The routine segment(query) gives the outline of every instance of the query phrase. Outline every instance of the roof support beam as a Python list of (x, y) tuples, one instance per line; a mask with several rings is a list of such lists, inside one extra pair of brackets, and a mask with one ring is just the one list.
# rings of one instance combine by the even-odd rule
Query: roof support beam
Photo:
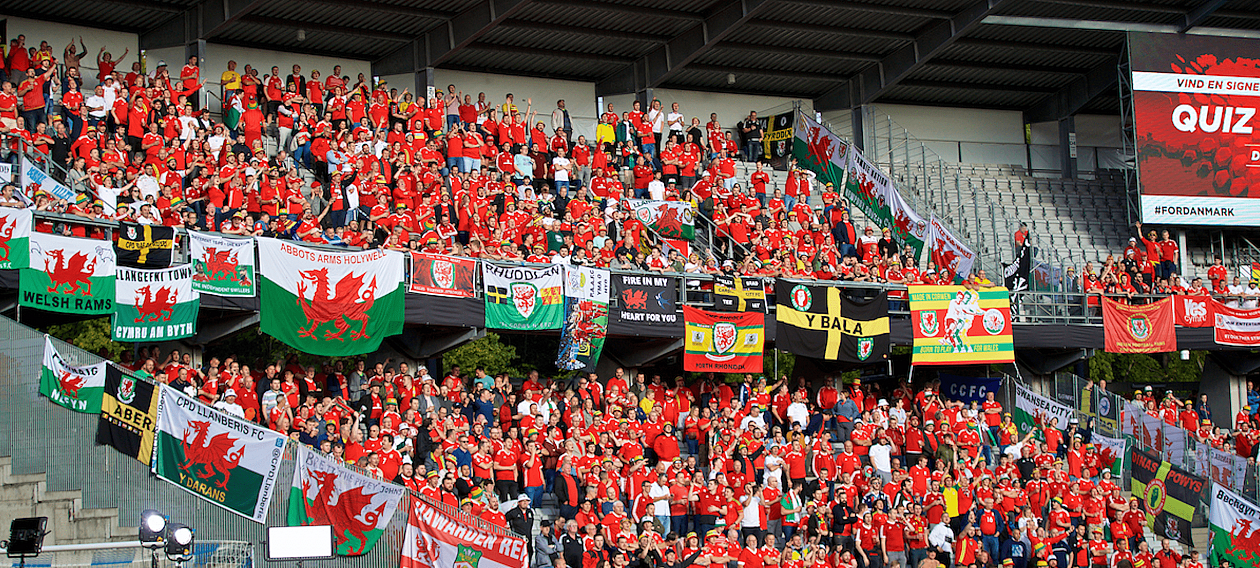
[(417, 7), (385, 3), (377, 1), (361, 0), (302, 0), (308, 4), (318, 4), (341, 7), (350, 10), (364, 10), (406, 16), (443, 20), (448, 19), (455, 15), (455, 13)]
[(201, 39), (209, 39), (224, 32), (233, 24), (242, 18), (268, 3), (268, 0), (204, 0), (201, 4), (201, 25), (200, 32), (197, 37)]
[(651, 17), (661, 17), (682, 20), (697, 21), (703, 21), (704, 16), (698, 13), (662, 8), (644, 8), (636, 6), (612, 4), (587, 0), (533, 0), (538, 3), (556, 6), (564, 6), (589, 10), (594, 10), (639, 16), (650, 10)]
[(616, 39), (631, 41), (657, 43), (663, 43), (669, 40), (670, 36), (646, 33), (628, 32), (623, 31), (559, 25), (549, 23), (519, 20), (513, 20), (501, 23), (499, 27), (547, 32), (554, 34), (564, 34)]
[(872, 102), (979, 25), (987, 17), (1002, 6), (1014, 0), (982, 0), (965, 8), (947, 20), (931, 24), (918, 34), (912, 42), (885, 57), (878, 63), (870, 66), (816, 99), (814, 105), (816, 109), (822, 111), (853, 107)]
[(1026, 124), (1057, 121), (1073, 115), (1104, 91), (1116, 85), (1118, 78), (1118, 58), (1113, 58), (1091, 70), (1023, 112), (1023, 119)]
[(773, 46), (725, 41), (716, 46), (721, 49), (745, 51), (812, 58), (849, 60), (871, 62), (877, 62), (881, 59), (880, 55), (851, 52), (823, 51), (801, 48)]
[(449, 20), (424, 34), (423, 43), (426, 49), (425, 67), (436, 67), (447, 61), (461, 49), (478, 40), (500, 23), (509, 18), (528, 4), (531, 0), (483, 0), (476, 5), (456, 15)]
[(913, 34), (887, 31), (821, 25), (817, 24), (791, 22), (762, 19), (758, 19), (748, 22), (746, 26), (775, 30), (789, 29), (793, 31), (800, 31), (813, 33), (842, 35), (854, 37), (863, 37), (902, 41), (912, 41), (916, 38)]
[(1201, 24), (1209, 17), (1220, 8), (1226, 4), (1229, 0), (1205, 0), (1185, 15), (1185, 23), (1180, 32), (1184, 33)]
[(899, 6), (882, 3), (871, 3), (842, 0), (789, 0), (791, 3), (829, 8), (857, 11), (864, 11), (903, 16), (948, 20), (954, 17), (953, 13), (948, 11)]
[(273, 27), (304, 30), (323, 33), (346, 35), (390, 41), (407, 42), (411, 40), (413, 36), (405, 34), (314, 23), (278, 18), (260, 16), (246, 15), (236, 20), (242, 23), (250, 23)]
[(771, 0), (728, 0), (709, 12), (700, 24), (693, 26), (615, 74), (597, 83), (596, 90), (598, 95), (620, 94), (658, 87), (715, 46), (741, 25), (758, 15), (772, 4)]

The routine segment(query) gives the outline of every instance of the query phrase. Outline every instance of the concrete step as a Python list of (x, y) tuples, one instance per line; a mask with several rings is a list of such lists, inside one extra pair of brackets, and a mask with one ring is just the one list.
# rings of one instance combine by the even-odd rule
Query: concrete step
[(12, 462), (10, 457), (0, 457), (0, 526), (6, 526), (12, 519), (24, 517), (43, 516), (48, 518), (48, 529), (50, 533), (45, 542), (49, 544), (75, 544), (108, 541), (134, 540), (136, 536), (136, 526), (120, 524), (118, 508), (83, 508), (82, 490), (48, 490), (45, 474), (12, 474)]

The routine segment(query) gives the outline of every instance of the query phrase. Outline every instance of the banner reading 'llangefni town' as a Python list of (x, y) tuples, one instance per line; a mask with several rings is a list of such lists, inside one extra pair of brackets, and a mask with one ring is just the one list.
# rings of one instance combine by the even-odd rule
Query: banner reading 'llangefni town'
[(229, 297), (254, 297), (256, 293), (256, 275), (254, 254), (255, 242), (253, 238), (228, 238), (212, 234), (188, 230), (191, 263), (196, 270), (193, 280), (193, 289), (200, 293)]
[(1009, 363), (1014, 361), (1013, 336), (1010, 314), (1010, 301), (1007, 289), (999, 287), (974, 290), (958, 286), (909, 286), (913, 341), (912, 363), (937, 365)]
[(170, 268), (150, 270), (118, 267), (116, 281), (116, 311), (112, 318), (112, 337), (114, 341), (127, 342), (142, 342), (163, 341), (190, 337), (195, 334), (200, 303), (199, 296), (192, 288), (194, 269), (192, 265), (183, 265)]
[(258, 247), (262, 275), (260, 315), (262, 331), (305, 353), (327, 356), (360, 355), (376, 351), (384, 338), (402, 333), (405, 286), (404, 256), (401, 252), (380, 250), (353, 252), (333, 252), (304, 247), (295, 243), (259, 237)]
[(343, 556), (357, 556), (369, 553), (384, 532), (407, 489), (400, 485), (366, 476), (348, 468), (336, 458), (320, 453), (306, 445), (298, 445), (295, 458), (295, 469), (289, 495), (287, 521), (288, 526), (332, 526), (336, 537), (336, 553)]
[(103, 362), (81, 366), (73, 365), (66, 361), (54, 345), (50, 337), (45, 336), (45, 340), (39, 392), (58, 405), (81, 413), (97, 413), (101, 411), (101, 401), (104, 387), (107, 363)]
[(556, 363), (558, 368), (568, 370), (588, 369), (594, 371), (606, 340), (608, 325), (608, 309), (611, 285), (609, 271), (597, 268), (565, 266), (565, 321), (561, 331), (559, 350)]
[(482, 262), (485, 299), (485, 313), (486, 327), (494, 329), (527, 330), (560, 329), (564, 320), (564, 289), (563, 266), (557, 265), (544, 268), (520, 267), (504, 267)]
[(0, 269), (17, 269), (26, 268), (29, 264), (30, 253), (29, 240), (32, 231), (33, 221), (33, 211), (29, 209), (16, 209), (4, 207), (0, 207)]
[(158, 423), (151, 469), (155, 475), (212, 503), (259, 523), (265, 523), (270, 500), (273, 496), (287, 438), (282, 434), (240, 418), (220, 412), (172, 388), (161, 386)]
[(400, 568), (528, 568), (529, 553), (526, 541), (519, 537), (493, 533), (471, 525), (464, 521), (455, 519), (422, 499), (411, 499), (407, 522), (403, 538), (400, 562)]
[(112, 314), (114, 310), (115, 259), (113, 246), (107, 241), (58, 236), (35, 232), (29, 237), (30, 266), (20, 272), (19, 305), (50, 311), (82, 315), (99, 315)]

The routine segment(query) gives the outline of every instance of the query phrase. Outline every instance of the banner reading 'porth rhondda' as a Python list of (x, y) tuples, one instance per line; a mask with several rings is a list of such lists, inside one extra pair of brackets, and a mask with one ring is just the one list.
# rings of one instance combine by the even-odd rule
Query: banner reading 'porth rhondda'
[(158, 425), (151, 468), (155, 475), (212, 503), (259, 523), (264, 523), (275, 486), (287, 439), (284, 435), (234, 416), (222, 413), (169, 387), (161, 386), (158, 413)]
[(412, 499), (401, 553), (400, 568), (525, 568), (528, 564), (528, 553), (525, 539), (517, 537), (495, 534), (470, 525), (467, 521), (458, 520), (439, 510), (422, 499)]

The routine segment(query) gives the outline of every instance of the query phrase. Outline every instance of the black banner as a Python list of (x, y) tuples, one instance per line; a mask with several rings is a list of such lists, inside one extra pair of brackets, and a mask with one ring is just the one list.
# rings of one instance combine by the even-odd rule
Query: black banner
[(1031, 262), (1030, 247), (1026, 245), (1017, 247), (1015, 260), (1009, 264), (1004, 264), (1004, 285), (1010, 292), (1026, 291), (1030, 289)]
[(149, 466), (154, 440), (158, 401), (158, 388), (155, 384), (126, 375), (111, 364), (107, 366), (101, 410), (96, 437), (96, 444), (111, 446), (120, 452)]
[(763, 159), (773, 168), (779, 170), (787, 170), (788, 157), (792, 155), (794, 131), (794, 125), (796, 114), (794, 110), (769, 117), (762, 117), (758, 119), (763, 129)]
[(814, 358), (855, 363), (882, 361), (888, 357), (890, 343), (887, 292), (881, 292), (876, 297), (859, 301), (848, 298), (839, 287), (815, 286), (779, 280), (776, 283), (776, 346), (795, 354)]
[(677, 325), (681, 320), (677, 310), (677, 279), (663, 276), (612, 274), (612, 290), (620, 309), (610, 310), (610, 322), (620, 322), (651, 326), (666, 326)]
[(165, 268), (171, 266), (175, 241), (174, 227), (137, 224), (138, 223), (120, 222), (118, 230), (118, 237), (115, 247), (118, 265), (140, 268)]
[(718, 311), (745, 311), (766, 312), (766, 296), (761, 278), (754, 277), (714, 275), (714, 309)]
[(1133, 462), (1131, 472), (1132, 495), (1142, 501), (1148, 524), (1155, 534), (1191, 545), (1191, 522), (1206, 483), (1205, 478), (1194, 476), (1164, 460), (1158, 455), (1134, 449), (1131, 455)]

